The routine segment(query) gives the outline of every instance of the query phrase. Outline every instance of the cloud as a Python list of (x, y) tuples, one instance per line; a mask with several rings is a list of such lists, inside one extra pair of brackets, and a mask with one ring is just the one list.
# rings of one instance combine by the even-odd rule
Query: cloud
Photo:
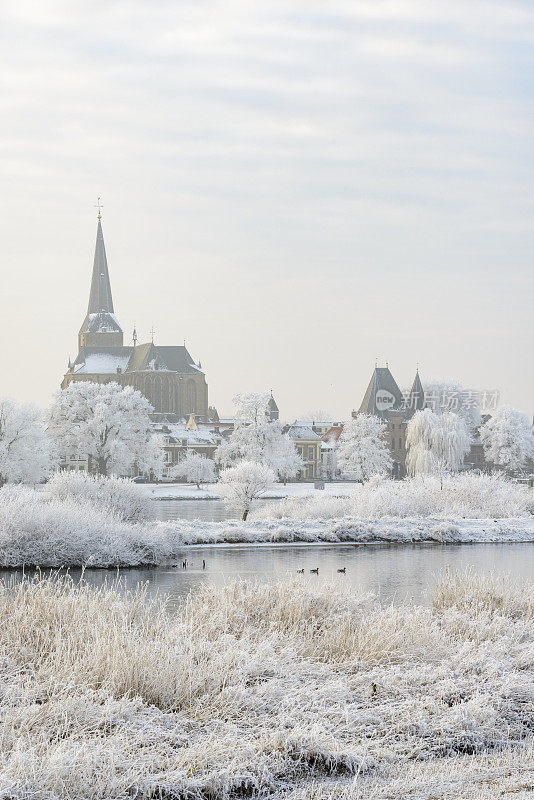
[[(148, 331), (153, 323), (167, 341), (189, 339), (207, 367), (214, 401), (228, 410), (230, 398), (249, 381), (286, 384), (291, 415), (311, 405), (332, 407), (332, 397), (321, 397), (323, 383), (339, 386), (333, 410), (342, 416), (366, 382), (378, 348), (407, 371), (426, 349), (433, 373), (456, 374), (467, 383), (494, 383), (492, 372), (499, 369), (511, 402), (532, 392), (532, 376), (525, 375), (515, 346), (530, 322), (524, 299), (531, 289), (532, 149), (532, 48), (534, 16), (530, 3), (333, 0), (329, 3), (238, 0), (142, 3), (137, 1), (22, 2), (5, 7), (0, 33), (2, 241), (10, 267), (4, 285), (6, 304), (0, 326), (5, 341), (18, 330), (18, 350), (7, 354), (12, 393), (38, 393), (42, 403), (57, 383), (87, 299), (94, 195), (104, 194), (106, 235), (117, 307), (125, 325), (134, 319)], [(311, 404), (283, 361), (289, 355), (316, 381), (318, 396)], [(51, 324), (38, 387), (25, 365), (35, 358), (35, 342)], [(490, 358), (485, 335), (493, 324), (501, 333)], [(242, 316), (255, 333), (242, 341)], [(433, 301), (433, 283), (449, 303)], [(25, 303), (20, 296), (21, 275), (27, 280)], [(317, 362), (332, 375), (315, 374)], [(351, 378), (337, 375), (350, 364)], [(321, 331), (337, 331), (335, 343)], [(241, 356), (226, 366), (234, 348)], [(476, 291), (465, 276), (475, 276)], [(438, 331), (451, 330), (446, 341)]]

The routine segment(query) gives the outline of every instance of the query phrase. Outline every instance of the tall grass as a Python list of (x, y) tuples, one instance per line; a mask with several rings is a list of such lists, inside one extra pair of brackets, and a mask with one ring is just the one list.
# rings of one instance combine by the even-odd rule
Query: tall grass
[[(104, 800), (130, 797), (199, 798), (274, 797), (289, 789), (294, 797), (446, 797), (447, 781), (458, 789), (462, 775), (474, 799), (480, 759), (491, 753), (486, 769), (496, 786), (510, 786), (510, 771), (521, 780), (521, 760), (514, 757), (515, 749), (532, 743), (531, 709), (534, 698), (532, 587), (464, 573), (445, 577), (435, 593), (433, 609), (410, 606), (382, 608), (372, 597), (359, 597), (332, 589), (313, 591), (291, 582), (272, 585), (236, 582), (222, 589), (207, 588), (186, 599), (171, 616), (163, 599), (149, 599), (142, 588), (130, 594), (119, 583), (96, 590), (64, 578), (39, 578), (0, 588), (0, 718), (0, 797), (13, 798)], [(443, 794), (425, 794), (425, 775)]]

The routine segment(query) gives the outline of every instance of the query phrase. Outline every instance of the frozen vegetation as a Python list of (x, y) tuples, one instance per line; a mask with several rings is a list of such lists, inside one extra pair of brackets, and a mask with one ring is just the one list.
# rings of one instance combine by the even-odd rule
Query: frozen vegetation
[(524, 485), (515, 483), (499, 475), (478, 475), (471, 472), (440, 479), (428, 476), (399, 481), (377, 478), (356, 486), (349, 496), (338, 498), (317, 493), (312, 496), (294, 497), (265, 506), (254, 514), (254, 518), (279, 518), (324, 519), (346, 517), (368, 520), (373, 519), (418, 517), (425, 518), (474, 518), (479, 519), (517, 517), (534, 514), (534, 493)]
[(172, 617), (162, 601), (149, 600), (141, 591), (129, 595), (119, 586), (97, 590), (56, 579), (37, 580), (0, 588), (2, 746), (0, 750), (0, 796), (14, 800), (115, 800), (125, 797), (198, 800), (258, 797), (284, 800), (360, 800), (382, 798), (389, 800), (476, 800), (504, 796), (527, 800), (533, 785), (534, 623), (534, 586), (464, 573), (445, 577), (436, 590), (433, 607), (382, 607), (372, 598), (339, 593), (339, 587), (314, 592), (300, 584), (235, 584), (222, 588), (206, 588), (183, 603)]
[(177, 520), (172, 522), (159, 522), (152, 517), (156, 505), (144, 491), (127, 480), (112, 478), (87, 478), (79, 474), (56, 475), (43, 490), (9, 484), (0, 490), (0, 566), (10, 567), (35, 565), (45, 567), (76, 566), (101, 567), (173, 564), (181, 559), (184, 546), (228, 543), (239, 544), (372, 542), (403, 543), (431, 541), (445, 543), (534, 541), (533, 493), (528, 488), (497, 477), (465, 475), (445, 480), (442, 488), (439, 480), (430, 477), (400, 482), (380, 480), (357, 486), (349, 497), (335, 497), (321, 493), (278, 501), (255, 511), (246, 522), (235, 520), (219, 522)]

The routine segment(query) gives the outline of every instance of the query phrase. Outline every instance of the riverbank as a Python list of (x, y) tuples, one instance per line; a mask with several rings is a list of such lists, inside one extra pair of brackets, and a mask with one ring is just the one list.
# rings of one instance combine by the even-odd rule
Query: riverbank
[(295, 498), (259, 508), (244, 522), (235, 519), (215, 522), (203, 519), (155, 521), (154, 514), (155, 504), (130, 482), (117, 479), (99, 479), (61, 474), (54, 477), (43, 492), (21, 486), (5, 486), (0, 492), (0, 567), (15, 568), (25, 566), (58, 567), (130, 567), (173, 564), (183, 558), (184, 548), (195, 545), (333, 543), (375, 544), (380, 543), (437, 543), (534, 542), (534, 516), (532, 512), (532, 491), (492, 476), (455, 476), (442, 484), (434, 479), (401, 482), (381, 481), (360, 486), (350, 497)]
[(173, 798), (231, 798), (258, 795), (269, 798), (366, 800), (371, 797), (456, 799), (460, 785), (463, 798), (495, 797), (506, 788), (518, 800), (525, 799), (532, 780), (533, 627), (534, 586), (464, 573), (442, 579), (430, 609), (409, 605), (383, 608), (370, 597), (348, 595), (339, 587), (317, 591), (292, 583), (254, 585), (237, 582), (225, 588), (200, 591), (169, 617), (162, 601), (149, 601), (141, 590), (127, 595), (120, 587), (94, 590), (65, 581), (42, 580), (0, 589), (0, 645), (7, 658), (0, 662), (3, 688), (0, 704), (4, 724), (0, 762), (0, 794), (15, 800), (31, 796), (39, 800), (110, 800), (125, 796)]
[(188, 548), (196, 546), (233, 546), (258, 547), (277, 544), (299, 546), (349, 544), (365, 545), (378, 544), (413, 544), (534, 543), (534, 517), (496, 520), (425, 519), (335, 520), (262, 520), (243, 522), (235, 520), (222, 522), (190, 521), (127, 523), (87, 509), (60, 515), (53, 506), (43, 505), (27, 516), (27, 506), (0, 523), (0, 567), (19, 568), (25, 566), (107, 568), (117, 567), (166, 566), (181, 562)]

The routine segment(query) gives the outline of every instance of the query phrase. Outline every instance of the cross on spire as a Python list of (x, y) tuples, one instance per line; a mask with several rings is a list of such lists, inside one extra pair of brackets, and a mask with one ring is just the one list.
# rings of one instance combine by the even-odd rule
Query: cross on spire
[(101, 204), (101, 196), (98, 196), (97, 200), (97, 204), (94, 207), (98, 209), (98, 212), (97, 219), (101, 220), (100, 219), (102, 218), (101, 211), (102, 207), (103, 209), (103, 204)]

